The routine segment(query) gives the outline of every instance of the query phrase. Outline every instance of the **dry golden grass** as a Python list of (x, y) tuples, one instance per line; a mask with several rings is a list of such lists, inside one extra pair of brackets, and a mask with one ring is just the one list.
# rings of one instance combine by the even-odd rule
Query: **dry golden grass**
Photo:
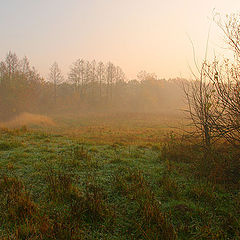
[(52, 130), (68, 136), (77, 139), (81, 142), (85, 142), (103, 144), (114, 144), (116, 143), (126, 145), (145, 145), (158, 144), (163, 142), (166, 134), (173, 130), (176, 133), (180, 133), (182, 128), (186, 125), (183, 115), (178, 112), (174, 113), (119, 113), (97, 114), (86, 114), (71, 116), (55, 116), (54, 119), (58, 126), (52, 128)]
[(6, 122), (0, 122), (0, 127), (5, 128), (14, 128), (24, 126), (32, 126), (32, 125), (45, 127), (54, 126), (55, 126), (55, 124), (53, 120), (49, 117), (43, 115), (27, 113), (28, 112), (25, 112), (21, 114), (16, 116), (16, 117)]

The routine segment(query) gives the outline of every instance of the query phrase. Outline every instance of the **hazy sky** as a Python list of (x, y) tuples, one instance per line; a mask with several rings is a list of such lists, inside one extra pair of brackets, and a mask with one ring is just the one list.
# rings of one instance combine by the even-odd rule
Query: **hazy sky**
[[(58, 62), (64, 74), (66, 74), (71, 63), (79, 58), (92, 59), (107, 61), (111, 61), (115, 64), (121, 66), (129, 78), (134, 78), (140, 70), (155, 72), (160, 78), (178, 77), (176, 76), (190, 77), (189, 65), (193, 67), (193, 58), (192, 47), (188, 36), (193, 40), (197, 57), (201, 58), (204, 54), (208, 32), (211, 21), (213, 9), (221, 13), (236, 13), (240, 8), (240, 0), (116, 0), (0, 0), (0, 57), (3, 58), (9, 50), (15, 51), (20, 58), (26, 55), (43, 76), (47, 76), (49, 67), (54, 61)], [(214, 24), (211, 29), (210, 45), (209, 49), (218, 42)]]

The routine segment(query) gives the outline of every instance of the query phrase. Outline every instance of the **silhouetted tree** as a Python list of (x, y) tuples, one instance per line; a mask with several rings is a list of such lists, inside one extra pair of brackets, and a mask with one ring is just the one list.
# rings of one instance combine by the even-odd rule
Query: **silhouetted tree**
[(102, 85), (105, 81), (105, 67), (103, 63), (104, 62), (99, 62), (97, 68), (97, 77), (99, 85), (99, 94), (101, 100), (102, 97)]
[(85, 75), (84, 69), (85, 63), (83, 59), (79, 59), (75, 61), (70, 68), (70, 73), (69, 71), (68, 77), (69, 81), (73, 83), (78, 94), (79, 95), (82, 97), (82, 91), (81, 93), (84, 83), (84, 73)]
[(53, 81), (54, 89), (54, 101), (56, 105), (57, 102), (57, 87), (63, 80), (63, 76), (59, 67), (57, 63), (58, 62), (54, 62), (51, 66), (50, 68), (49, 79), (52, 83)]
[(220, 28), (221, 28), (226, 38), (226, 43), (232, 49), (234, 58), (231, 61), (225, 57), (221, 62), (218, 58), (211, 62), (204, 61), (201, 68), (198, 81), (190, 84), (190, 88), (186, 91), (185, 87), (185, 91), (188, 102), (190, 116), (195, 126), (200, 132), (204, 140), (206, 146), (209, 148), (212, 139), (224, 138), (235, 145), (240, 146), (240, 140), (240, 72), (239, 65), (240, 53), (240, 15), (227, 15), (224, 21), (220, 18), (215, 20)]

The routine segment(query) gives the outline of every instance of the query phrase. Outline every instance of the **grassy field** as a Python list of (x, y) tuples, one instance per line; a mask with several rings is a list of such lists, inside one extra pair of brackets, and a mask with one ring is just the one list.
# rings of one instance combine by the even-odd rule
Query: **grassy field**
[(50, 129), (55, 133), (57, 132), (79, 140), (80, 141), (96, 144), (110, 144), (119, 143), (123, 145), (148, 145), (161, 144), (164, 140), (166, 135), (171, 131), (180, 131), (176, 128), (182, 128), (184, 120), (183, 116), (179, 113), (172, 114), (166, 113), (111, 113), (107, 114), (92, 114), (73, 116), (69, 115), (64, 117), (60, 116), (54, 116), (54, 120), (57, 124)]
[(235, 180), (237, 173), (230, 177), (221, 172), (223, 168), (217, 162), (213, 172), (207, 162), (201, 163), (202, 155), (201, 149), (195, 146), (180, 143), (174, 133), (168, 133), (179, 124), (175, 117), (171, 118), (156, 114), (115, 114), (111, 115), (90, 115), (74, 118), (70, 116), (64, 118), (54, 117), (55, 126), (11, 129), (0, 129), (0, 222), (0, 239), (147, 239), (240, 239), (240, 227), (239, 222), (240, 208), (239, 181)]

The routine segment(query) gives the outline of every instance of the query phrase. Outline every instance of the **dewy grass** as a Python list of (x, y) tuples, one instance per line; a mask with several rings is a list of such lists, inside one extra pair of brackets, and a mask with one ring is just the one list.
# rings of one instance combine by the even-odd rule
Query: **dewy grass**
[(203, 174), (203, 166), (200, 149), (194, 146), (191, 147), (191, 157), (187, 151), (184, 142), (180, 144), (177, 139), (173, 139), (164, 146), (164, 142), (154, 143), (156, 138), (150, 138), (143, 144), (129, 145), (120, 143), (112, 139), (111, 144), (103, 143), (101, 138), (95, 143), (84, 142), (77, 136), (63, 136), (59, 134), (52, 134), (29, 130), (11, 130), (3, 129), (0, 134), (0, 143), (4, 143), (0, 152), (0, 212), (1, 216), (0, 233), (0, 239), (164, 239), (238, 239), (240, 235), (239, 219), (240, 207), (237, 181), (238, 175), (235, 171), (238, 167), (236, 161), (238, 154), (232, 151), (227, 165), (224, 160), (225, 153), (221, 154), (221, 159), (216, 158), (217, 154), (212, 155), (215, 166), (221, 166), (221, 172), (224, 172), (224, 178), (218, 178), (219, 169), (210, 169), (210, 175)]

